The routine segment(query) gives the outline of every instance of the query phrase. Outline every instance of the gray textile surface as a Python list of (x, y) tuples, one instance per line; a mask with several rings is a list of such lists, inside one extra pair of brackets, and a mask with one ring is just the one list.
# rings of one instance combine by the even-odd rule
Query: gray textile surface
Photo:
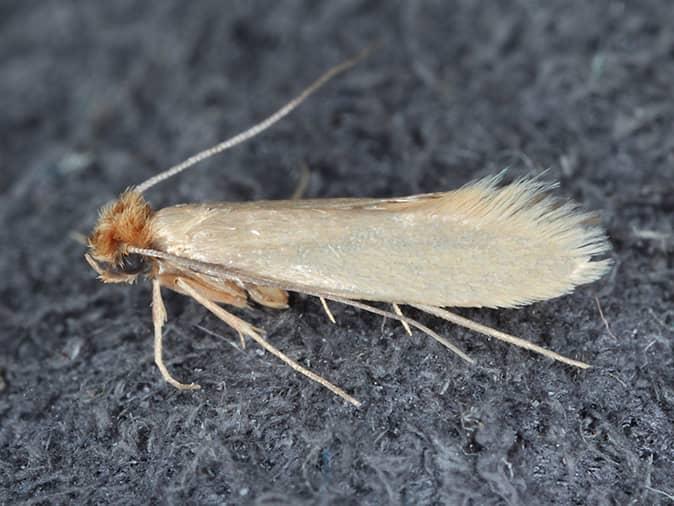
[[(201, 2), (108, 1), (1, 2), (0, 7), (0, 277), (0, 504), (232, 504), (672, 504), (674, 492), (674, 232), (674, 101), (674, 2), (375, 1)], [(561, 181), (559, 193), (599, 212), (613, 242), (616, 267), (609, 276), (566, 297), (511, 311), (463, 310), (459, 313), (595, 365), (584, 373), (409, 310), (410, 314), (459, 344), (478, 361), (471, 367), (419, 332), (409, 338), (397, 323), (354, 309), (331, 305), (339, 325), (330, 325), (317, 300), (293, 294), (289, 311), (252, 308), (237, 313), (266, 330), (272, 343), (365, 402), (356, 410), (251, 344), (240, 351), (235, 334), (187, 297), (167, 293), (166, 357), (177, 378), (201, 382), (203, 391), (182, 394), (164, 383), (152, 360), (149, 284), (103, 286), (82, 259), (83, 247), (72, 235), (89, 231), (99, 206), (130, 186), (265, 116), (324, 71), (376, 40), (383, 45), (372, 57), (333, 82), (272, 131), (152, 191), (147, 195), (155, 207), (179, 202), (284, 198), (292, 194), (305, 164), (312, 171), (306, 197), (387, 196), (446, 190), (510, 166), (510, 178), (548, 170), (546, 178)]]

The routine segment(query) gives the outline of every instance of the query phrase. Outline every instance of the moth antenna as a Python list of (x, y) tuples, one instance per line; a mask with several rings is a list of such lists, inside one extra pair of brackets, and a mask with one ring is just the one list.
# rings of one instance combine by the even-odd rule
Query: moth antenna
[(135, 187), (135, 191), (142, 193), (155, 185), (180, 173), (192, 166), (206, 159), (244, 142), (258, 135), (276, 123), (291, 112), (322, 86), (336, 76), (352, 67), (365, 58), (378, 46), (371, 45), (353, 57), (329, 69), (299, 94), (274, 113), (251, 127), (216, 145), (202, 151), (192, 156), (180, 163), (148, 179)]

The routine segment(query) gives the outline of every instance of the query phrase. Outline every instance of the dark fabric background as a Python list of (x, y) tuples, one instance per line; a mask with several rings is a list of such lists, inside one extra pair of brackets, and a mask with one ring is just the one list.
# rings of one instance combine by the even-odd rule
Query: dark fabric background
[[(163, 2), (113, 1), (0, 2), (0, 504), (286, 504), (672, 504), (674, 470), (674, 235), (674, 105), (674, 1), (412, 1)], [(357, 310), (332, 305), (339, 325), (330, 325), (316, 300), (295, 294), (286, 312), (255, 308), (238, 313), (266, 330), (272, 343), (363, 400), (363, 409), (354, 409), (252, 345), (240, 351), (235, 334), (186, 297), (167, 293), (166, 357), (175, 376), (204, 385), (198, 393), (179, 393), (164, 383), (152, 360), (149, 283), (105, 287), (83, 261), (83, 247), (74, 237), (91, 229), (99, 206), (130, 186), (264, 117), (325, 70), (375, 41), (383, 45), (372, 57), (333, 82), (269, 133), (153, 190), (148, 196), (154, 206), (193, 201), (286, 198), (293, 193), (305, 163), (312, 173), (306, 197), (387, 196), (446, 190), (510, 166), (509, 178), (548, 170), (546, 178), (560, 181), (559, 193), (599, 212), (614, 245), (615, 270), (604, 279), (564, 297), (517, 310), (460, 310), (465, 315), (595, 365), (584, 373), (412, 311), (408, 312), (458, 343), (478, 361), (471, 367), (423, 335), (406, 336), (399, 324)]]

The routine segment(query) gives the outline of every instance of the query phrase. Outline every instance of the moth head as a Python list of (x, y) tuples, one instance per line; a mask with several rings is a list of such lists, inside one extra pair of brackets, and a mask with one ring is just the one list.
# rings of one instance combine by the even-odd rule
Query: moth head
[(149, 261), (143, 256), (130, 250), (134, 248), (143, 249), (150, 249), (152, 244), (151, 221), (153, 211), (139, 192), (132, 190), (127, 190), (114, 202), (102, 208), (96, 225), (88, 239), (89, 252), (84, 257), (90, 265), (99, 275), (104, 282), (125, 282), (130, 283), (149, 268)]

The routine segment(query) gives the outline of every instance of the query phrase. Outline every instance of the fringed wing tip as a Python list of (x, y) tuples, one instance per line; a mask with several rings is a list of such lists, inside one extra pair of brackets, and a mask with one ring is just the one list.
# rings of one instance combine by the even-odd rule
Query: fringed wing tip
[[(569, 267), (545, 273), (544, 279), (523, 280), (519, 290), (513, 290), (495, 307), (514, 307), (570, 293), (577, 286), (598, 280), (610, 270), (613, 261), (603, 257), (612, 249), (595, 213), (582, 212), (575, 202), (564, 202), (549, 193), (558, 183), (544, 181), (538, 177), (523, 177), (509, 184), (501, 185), (504, 173), (479, 180), (450, 193), (451, 197), (438, 205), (444, 206), (443, 211), (455, 213), (481, 229), (495, 229), (501, 234), (531, 238), (531, 248), (540, 248), (541, 263), (545, 265), (545, 255), (552, 254), (562, 260), (572, 259)], [(536, 265), (531, 266), (531, 277), (536, 278), (539, 274)], [(570, 263), (561, 261), (559, 267)]]

